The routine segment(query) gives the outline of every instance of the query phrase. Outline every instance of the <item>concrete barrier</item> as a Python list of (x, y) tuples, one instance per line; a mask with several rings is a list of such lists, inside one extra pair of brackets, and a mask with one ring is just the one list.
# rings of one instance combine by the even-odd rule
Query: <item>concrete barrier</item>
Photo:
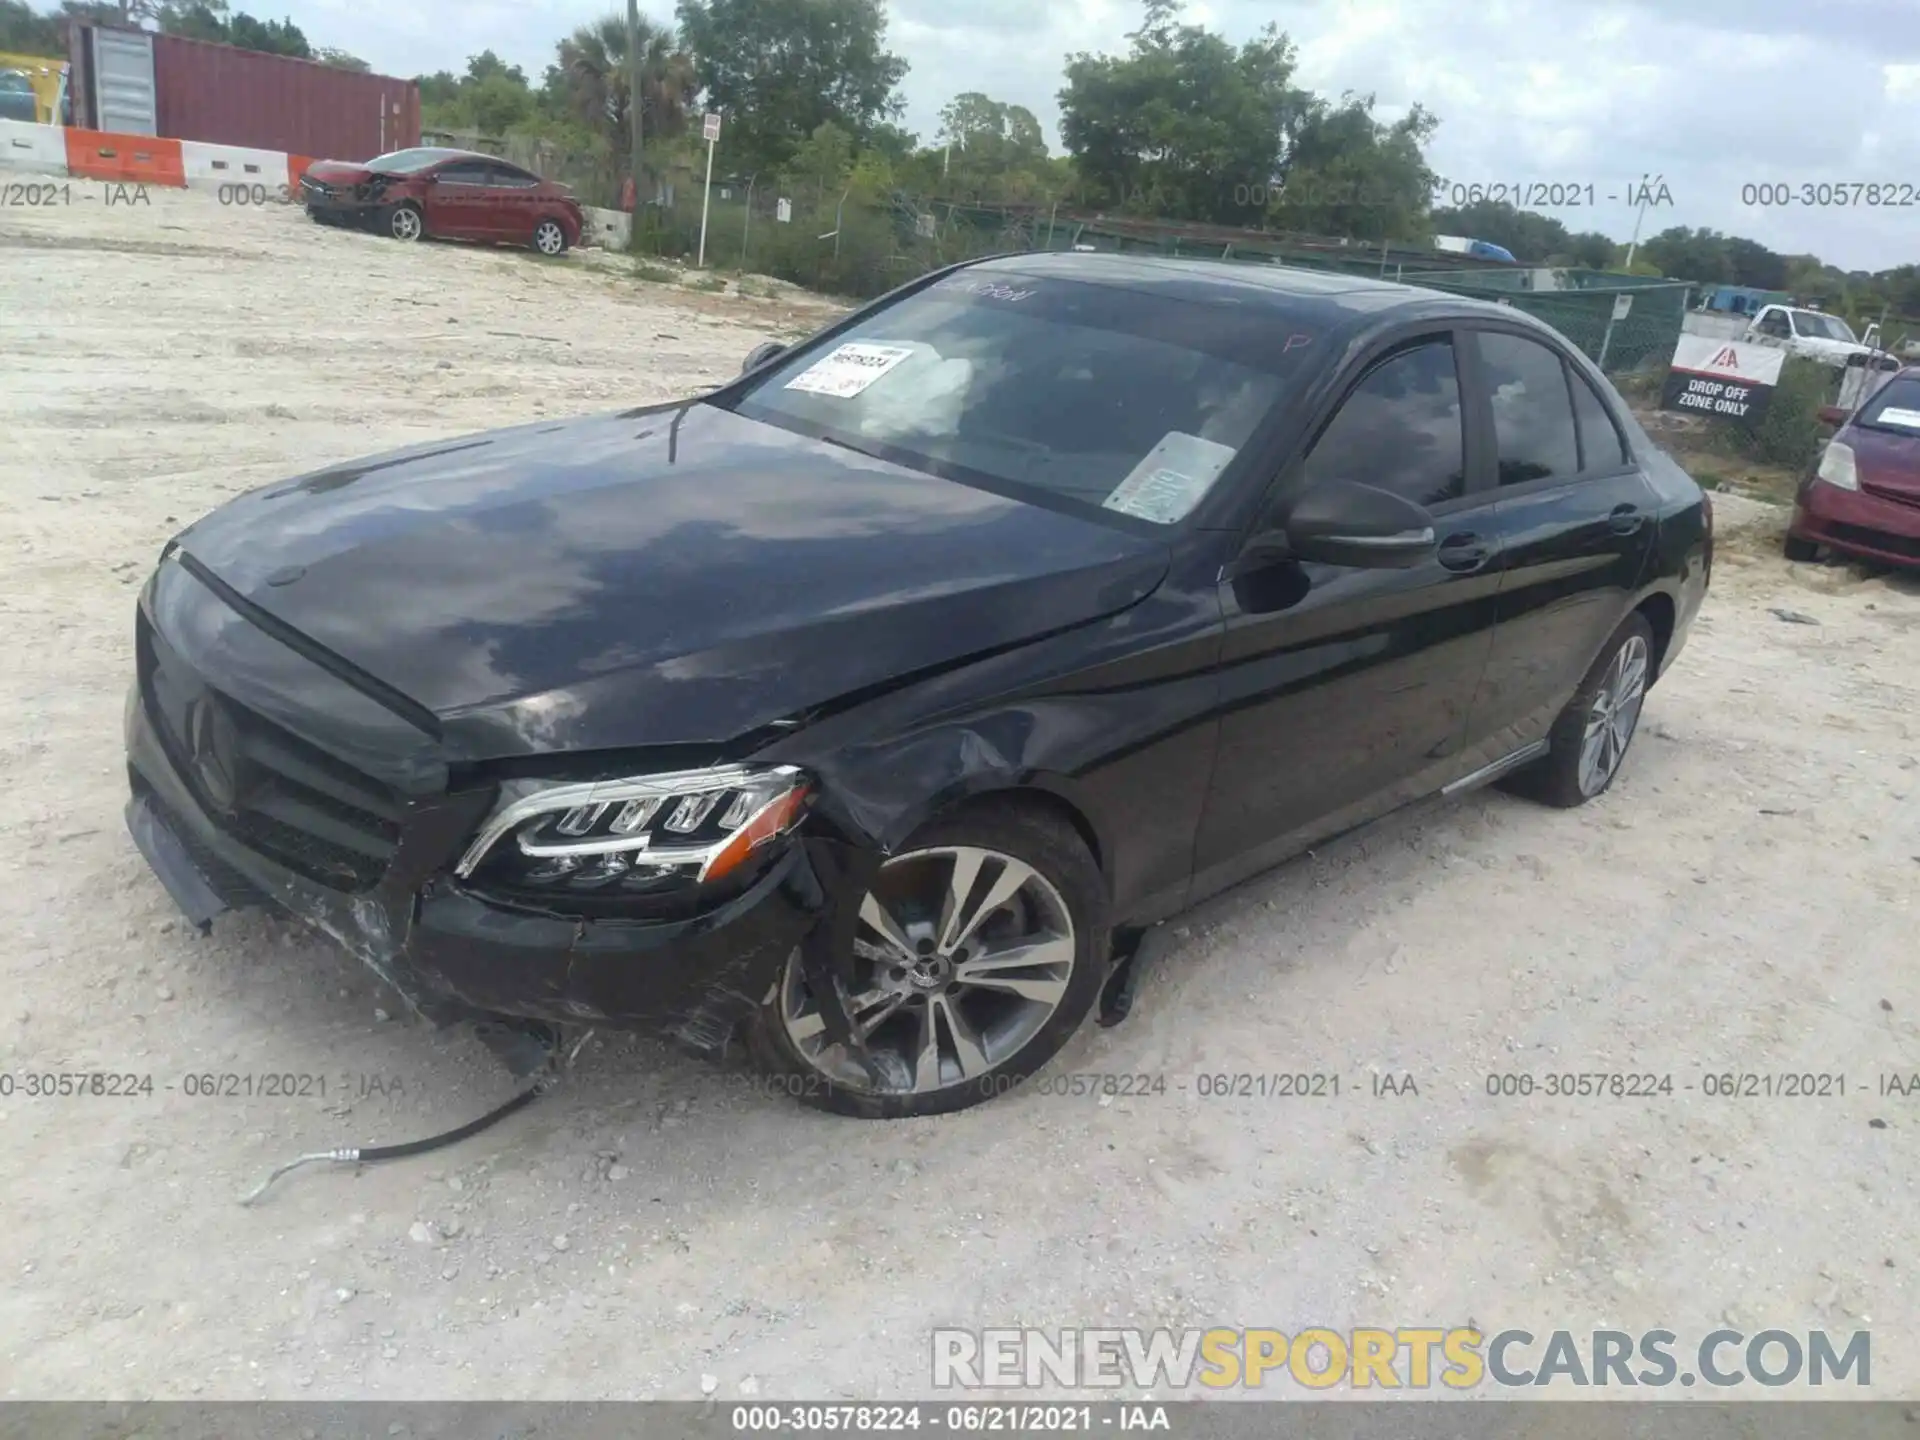
[(185, 188), (186, 182), (180, 141), (165, 138), (104, 132), (68, 127), (64, 130), (68, 172), (77, 178), (90, 178), (104, 181)]
[(268, 201), (279, 202), (295, 197), (289, 177), (289, 157), (283, 153), (198, 142), (183, 141), (180, 145), (186, 184), (189, 188), (218, 191), (222, 186), (260, 187)]
[(62, 177), (69, 175), (66, 144), (61, 127), (0, 119), (0, 167)]
[(631, 244), (632, 216), (623, 211), (594, 207), (583, 207), (586, 222), (581, 244), (589, 244), (603, 248), (624, 250)]

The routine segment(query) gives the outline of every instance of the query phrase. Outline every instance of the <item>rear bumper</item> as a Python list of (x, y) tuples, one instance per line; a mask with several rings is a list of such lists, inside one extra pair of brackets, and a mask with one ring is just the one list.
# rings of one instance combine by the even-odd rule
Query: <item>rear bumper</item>
[(294, 872), (236, 841), (200, 805), (153, 726), (136, 684), (126, 706), (125, 735), (133, 797), (126, 810), (130, 832), (150, 867), (190, 920), (204, 928), (225, 910), (267, 903), (331, 935), (431, 1018), (444, 1022), (490, 1013), (651, 1031), (700, 1054), (717, 1055), (774, 985), (788, 956), (817, 921), (825, 898), (805, 845), (797, 845), (752, 889), (710, 915), (678, 922), (586, 922), (505, 909), (459, 887), (429, 855), (450, 861), (474, 821), (457, 800), (421, 806), (412, 814), (394, 864), (377, 888), (358, 894), (338, 892)]
[(1789, 531), (1793, 537), (1896, 566), (1920, 566), (1920, 503), (1910, 504), (1865, 491), (1847, 491), (1809, 477), (1799, 489)]

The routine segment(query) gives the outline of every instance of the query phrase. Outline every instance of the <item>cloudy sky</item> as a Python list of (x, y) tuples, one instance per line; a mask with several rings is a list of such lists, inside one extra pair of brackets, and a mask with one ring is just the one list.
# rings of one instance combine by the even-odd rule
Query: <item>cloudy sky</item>
[[(1812, 252), (1847, 268), (1878, 269), (1920, 260), (1920, 8), (1906, 0), (1749, 0), (1693, 5), (1673, 0), (1472, 0), (1460, 6), (1421, 0), (1192, 0), (1186, 16), (1240, 41), (1272, 19), (1298, 43), (1302, 82), (1322, 92), (1371, 91), (1388, 118), (1418, 101), (1441, 118), (1429, 161), (1449, 181), (1592, 184), (1597, 204), (1551, 211), (1572, 230), (1597, 229), (1626, 240), (1636, 220), (1626, 194), (1646, 176), (1664, 180), (1673, 204), (1647, 210), (1644, 235), (1677, 223), (1745, 234), (1783, 253)], [(1057, 146), (1057, 91), (1068, 52), (1122, 50), (1141, 13), (1136, 0), (890, 0), (889, 45), (912, 65), (904, 85), (908, 125), (930, 141), (941, 106), (959, 91), (976, 90), (1032, 108)], [(389, 74), (462, 68), (466, 56), (490, 48), (537, 78), (551, 59), (556, 38), (621, 4), (611, 0), (428, 0), (375, 8), (360, 0), (241, 0), (234, 7), (292, 16), (313, 43), (347, 48)], [(1910, 207), (1743, 207), (1743, 185), (1871, 182), (1905, 187)], [(642, 10), (667, 20), (669, 0), (643, 0)]]

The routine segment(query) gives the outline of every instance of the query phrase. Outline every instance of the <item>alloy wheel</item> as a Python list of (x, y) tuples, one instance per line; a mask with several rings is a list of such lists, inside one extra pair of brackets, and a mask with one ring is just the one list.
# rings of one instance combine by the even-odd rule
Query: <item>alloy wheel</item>
[(938, 846), (904, 853), (887, 862), (861, 906), (855, 942), (856, 981), (848, 987), (851, 1022), (880, 1074), (879, 1086), (843, 1046), (831, 1040), (796, 955), (789, 960), (782, 984), (780, 1014), (789, 1042), (808, 1066), (836, 1084), (866, 1092), (925, 1094), (977, 1081), (1024, 1050), (1059, 1009), (1076, 965), (1077, 939), (1069, 910), (1055, 885), (1025, 861), (995, 850), (964, 846)]
[(1614, 778), (1632, 738), (1643, 703), (1648, 670), (1649, 652), (1645, 639), (1636, 633), (1623, 641), (1605, 675), (1589, 709), (1580, 758), (1579, 779), (1582, 794), (1591, 797), (1600, 794)]
[(404, 206), (394, 211), (390, 223), (390, 231), (394, 239), (404, 241), (414, 241), (420, 238), (423, 228), (420, 214), (411, 208)]
[(565, 235), (557, 222), (548, 219), (535, 228), (534, 241), (536, 249), (544, 255), (555, 256), (561, 253), (565, 245)]

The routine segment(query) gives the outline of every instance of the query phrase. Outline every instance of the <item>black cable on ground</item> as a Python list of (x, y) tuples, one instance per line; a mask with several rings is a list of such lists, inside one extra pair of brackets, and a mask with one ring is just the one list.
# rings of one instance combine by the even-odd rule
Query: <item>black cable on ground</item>
[(304, 1155), (277, 1168), (254, 1190), (240, 1200), (242, 1206), (251, 1206), (282, 1176), (304, 1165), (325, 1162), (358, 1164), (379, 1162), (419, 1155), (451, 1145), (482, 1131), (523, 1108), (548, 1090), (556, 1077), (548, 1077), (519, 1093), (493, 1110), (457, 1128), (428, 1138), (386, 1146), (336, 1149)]

